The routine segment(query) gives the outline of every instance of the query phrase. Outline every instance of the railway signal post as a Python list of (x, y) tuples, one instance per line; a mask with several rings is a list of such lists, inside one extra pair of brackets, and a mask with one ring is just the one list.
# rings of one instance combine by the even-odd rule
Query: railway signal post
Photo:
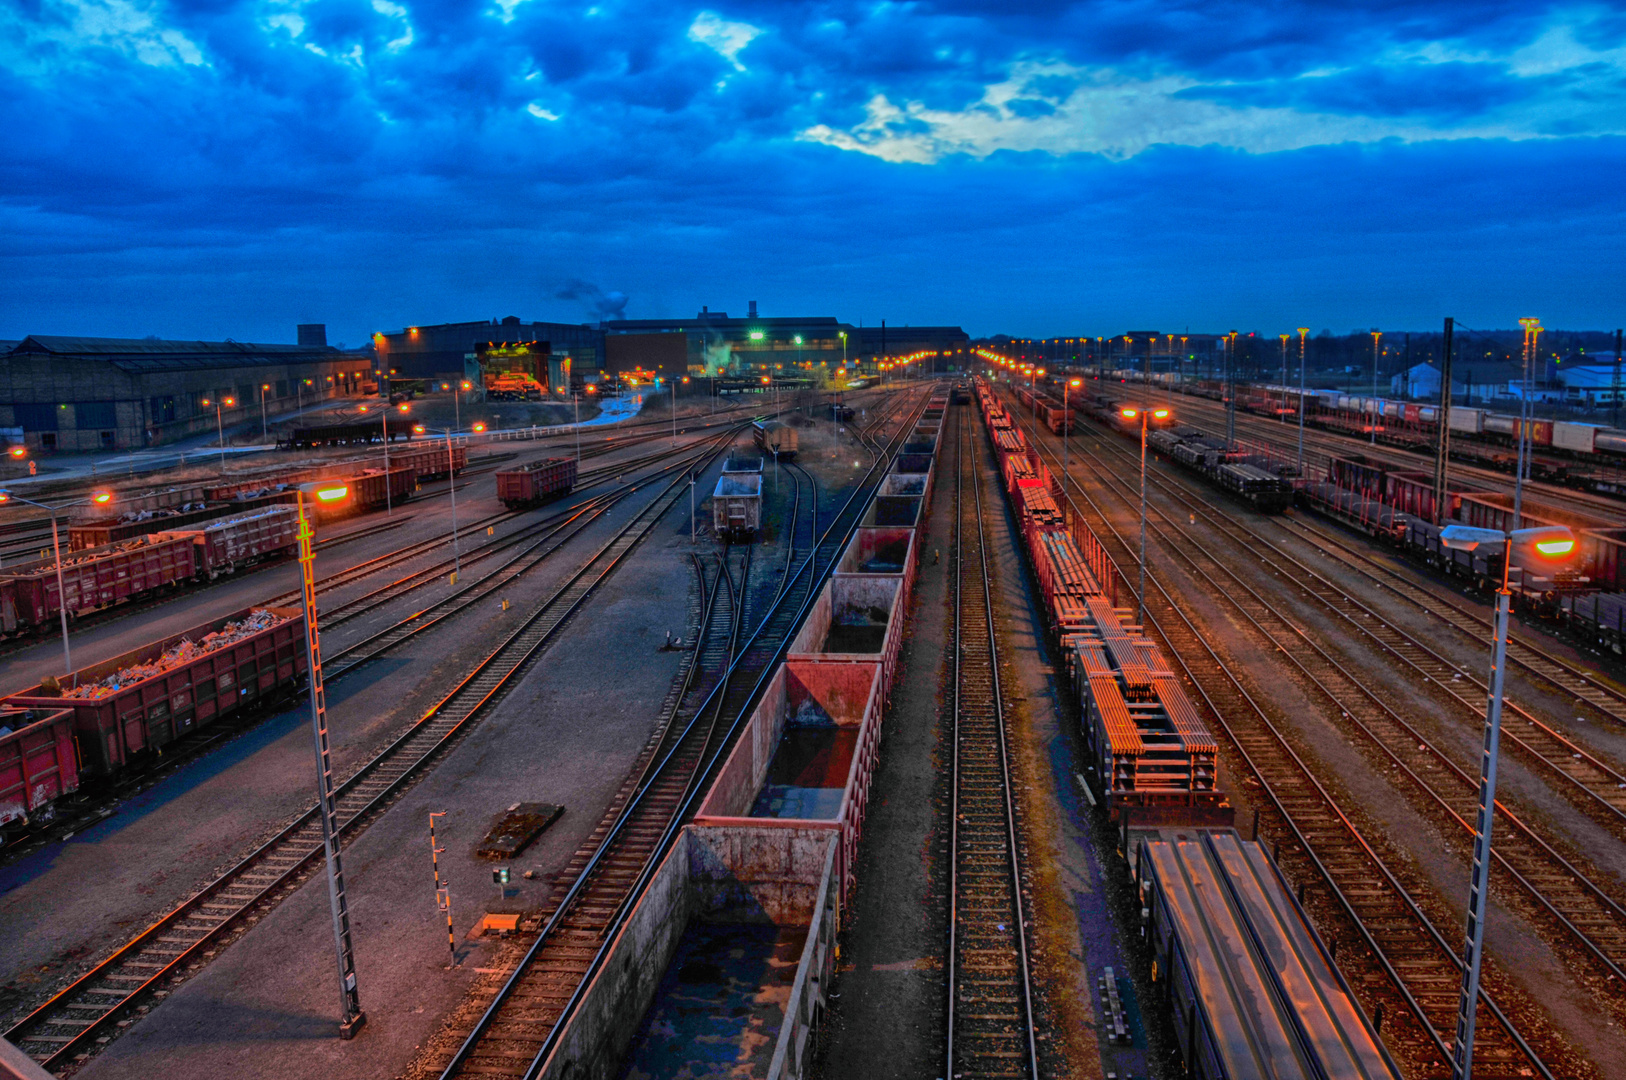
[(1454, 1080), (1470, 1080), (1487, 902), (1503, 696), (1503, 681), (1511, 604), (1510, 569), (1515, 551), (1523, 551), (1554, 563), (1567, 562), (1577, 550), (1576, 538), (1566, 526), (1556, 526), (1517, 530), (1510, 532), (1454, 524), (1440, 531), (1441, 545), (1453, 550), (1473, 551), (1480, 545), (1504, 544), (1504, 575), (1496, 600), (1493, 645), (1472, 864), (1462, 983), (1453, 1053)]
[(315, 483), (301, 486), (297, 493), (299, 560), (302, 572), (310, 706), (327, 879), (335, 943), (341, 1007), (340, 1039), (350, 1040), (366, 1021), (360, 1005), (338, 834), (338, 824), (326, 721), (315, 595), (313, 529), (306, 513), (306, 496), (328, 506), (345, 500), (349, 494), (347, 485)]
[(0, 490), (0, 504), (16, 502), (46, 510), (50, 514), (52, 529), (52, 540), (64, 658), (64, 676), (72, 677), (76, 686), (77, 680), (71, 659), (68, 623), (68, 605), (63, 576), (63, 564), (60, 550), (57, 511), (78, 505), (106, 505), (113, 500), (113, 492), (104, 490), (94, 492), (90, 499), (53, 506), (16, 496), (5, 490)]

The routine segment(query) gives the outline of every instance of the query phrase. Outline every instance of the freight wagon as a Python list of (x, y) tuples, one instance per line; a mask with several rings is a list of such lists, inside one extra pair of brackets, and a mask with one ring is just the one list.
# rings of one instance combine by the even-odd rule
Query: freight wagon
[(307, 669), (303, 612), (296, 608), (248, 608), (4, 698), (0, 703), (11, 708), (72, 711), (83, 776), (113, 776), (194, 728), (269, 702), (283, 700), (299, 686)]
[(756, 446), (766, 454), (771, 454), (782, 461), (792, 459), (798, 454), (799, 438), (796, 429), (777, 421), (759, 421), (752, 424), (753, 440)]
[(1145, 937), (1152, 953), (1151, 974), (1154, 1000), (1143, 1005), (1171, 1017), (1186, 1076), (1198, 1080), (1231, 1080), (1242, 1077), (1271, 1077), (1280, 1080), (1400, 1080), (1400, 1072), (1276, 865), (1257, 841), (1245, 841), (1232, 829), (1184, 831), (1178, 838), (1147, 837), (1136, 846), (1134, 863)]
[(79, 783), (78, 761), (74, 741), (74, 713), (61, 707), (34, 709), (0, 705), (0, 843), (16, 831), (50, 822), (61, 799), (77, 790)]
[(572, 458), (548, 458), (511, 469), (499, 471), (495, 474), (497, 497), (509, 509), (518, 509), (537, 505), (570, 492), (577, 480), (577, 462)]
[(227, 500), (183, 504), (179, 507), (137, 511), (117, 518), (93, 518), (75, 522), (69, 525), (69, 550), (74, 551), (111, 544), (138, 536), (193, 528), (201, 524), (240, 514), (246, 510), (282, 502), (287, 499), (267, 498), (254, 500)]
[(725, 539), (748, 539), (754, 536), (761, 524), (762, 490), (762, 473), (729, 473), (721, 476), (714, 490), (712, 505), (714, 534)]
[[(162, 589), (191, 580), (212, 579), (293, 549), (297, 544), (297, 511), (289, 506), (277, 505), (213, 522), (201, 529), (154, 533), (64, 556), (62, 575), (70, 618), (123, 602), (138, 601)], [(54, 559), (44, 559), (0, 569), (0, 631), (6, 634), (51, 631), (57, 625), (62, 608)]]

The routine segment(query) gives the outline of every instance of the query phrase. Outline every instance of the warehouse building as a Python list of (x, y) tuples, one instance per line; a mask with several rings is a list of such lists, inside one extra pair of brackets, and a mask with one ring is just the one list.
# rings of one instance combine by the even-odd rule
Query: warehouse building
[(604, 368), (604, 331), (584, 324), (525, 322), (515, 315), (500, 319), (406, 327), (401, 332), (375, 335), (374, 344), (394, 380), (420, 380), (432, 383), (466, 379), (482, 387), (487, 377), (525, 370), (541, 384), (550, 385), (547, 368), (551, 359), (554, 378), (568, 380), (568, 371), (589, 375)]
[(0, 349), (0, 432), (8, 442), (20, 441), (35, 453), (117, 451), (161, 444), (187, 435), (217, 429), (216, 403), (221, 403), (219, 419), (227, 429), (266, 420), (333, 397), (364, 394), (373, 369), (371, 353), (346, 353), (326, 346), (322, 326), (301, 326), (300, 345), (100, 338), (34, 335)]

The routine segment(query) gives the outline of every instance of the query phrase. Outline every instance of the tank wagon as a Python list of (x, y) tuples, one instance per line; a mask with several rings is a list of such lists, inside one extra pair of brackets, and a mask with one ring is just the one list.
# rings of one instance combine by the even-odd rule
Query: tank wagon
[(499, 471), (495, 475), (497, 498), (511, 510), (535, 506), (570, 492), (577, 479), (577, 462), (572, 458), (548, 458), (511, 469)]
[[(307, 669), (302, 610), (295, 608), (247, 608), (110, 659), (0, 698), (0, 709), (15, 715), (26, 711), (43, 719), (0, 740), (0, 794), (6, 789), (8, 746), (26, 734), (21, 744), (33, 755), (31, 769), (57, 768), (56, 792), (43, 802), (54, 803), (86, 779), (109, 780), (151, 759), (154, 752), (192, 730), (264, 705), (285, 701), (301, 684)], [(65, 733), (76, 749), (71, 769), (61, 750), (48, 751), (41, 740), (48, 730), (59, 749)], [(36, 804), (28, 809), (29, 820), (48, 820), (51, 808)]]
[(1186, 1075), (1197, 1080), (1262, 1076), (1293, 1080), (1400, 1080), (1401, 1074), (1282, 875), (1258, 841), (1245, 841), (1232, 829), (1196, 829), (1171, 835), (1143, 837), (1135, 848), (1134, 859), (1145, 936), (1152, 950), (1151, 972), (1157, 1003), (1172, 1019)]
[(753, 442), (765, 454), (771, 454), (779, 460), (790, 460), (796, 457), (799, 447), (799, 437), (796, 429), (778, 421), (759, 421), (752, 424)]

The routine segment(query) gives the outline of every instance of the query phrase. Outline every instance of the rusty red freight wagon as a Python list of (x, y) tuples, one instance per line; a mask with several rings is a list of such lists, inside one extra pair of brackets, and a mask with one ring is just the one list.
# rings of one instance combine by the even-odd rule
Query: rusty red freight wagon
[(901, 574), (889, 575), (832, 576), (826, 583), (801, 628), (787, 650), (786, 661), (808, 663), (881, 663), (883, 698), (889, 698), (901, 644), (906, 593)]
[(880, 737), (882, 705), (880, 664), (870, 663), (784, 663), (773, 676), (693, 821), (698, 827), (777, 823), (784, 828), (833, 827), (841, 833), (836, 868), (846, 897), (855, 883), (856, 859)]
[(577, 462), (572, 458), (548, 458), (511, 469), (499, 471), (495, 475), (497, 497), (507, 507), (515, 509), (537, 505), (550, 499), (569, 493), (577, 480)]
[(160, 535), (190, 538), (194, 546), (194, 563), (198, 574), (214, 578), (267, 558), (296, 549), (298, 533), (298, 513), (296, 508), (288, 505), (275, 505), (246, 514), (241, 514), (212, 523), (201, 529), (179, 531)]
[(44, 683), (6, 697), (0, 704), (23, 708), (72, 710), (82, 770), (86, 775), (111, 774), (125, 767), (134, 756), (162, 746), (190, 730), (258, 704), (281, 699), (297, 687), (307, 670), (303, 612), (296, 608), (247, 608), (57, 679), (57, 688)]
[(69, 708), (33, 709), (0, 706), (0, 764), (0, 836), (30, 825), (44, 823), (52, 817), (58, 799), (77, 790), (79, 783), (78, 759), (74, 743), (74, 714)]
[(75, 551), (107, 545), (138, 536), (187, 530), (230, 516), (237, 516), (261, 506), (289, 502), (293, 496), (289, 494), (246, 500), (218, 501), (192, 505), (191, 509), (169, 508), (139, 512), (129, 517), (88, 519), (73, 523), (69, 528), (69, 550)]
[(402, 504), (411, 498), (416, 489), (417, 473), (412, 467), (396, 467), (392, 459), (391, 470), (387, 474), (381, 469), (370, 469), (333, 478), (333, 482), (348, 485), (348, 498), (332, 503), (316, 503), (314, 507), (317, 520), (325, 520)]
[[(191, 538), (153, 535), (138, 537), (115, 544), (64, 555), (61, 580), (70, 617), (130, 600), (191, 577), (196, 573)], [(64, 602), (59, 592), (55, 560), (41, 559), (0, 570), (0, 629), (8, 633), (42, 627), (56, 620)]]

